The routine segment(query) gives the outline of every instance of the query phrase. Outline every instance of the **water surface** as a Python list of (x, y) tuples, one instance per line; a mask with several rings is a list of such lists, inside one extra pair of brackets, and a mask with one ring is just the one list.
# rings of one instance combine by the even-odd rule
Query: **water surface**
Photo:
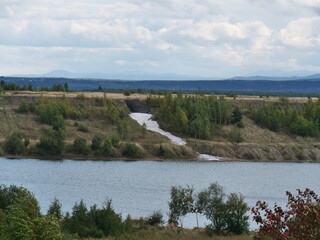
[[(101, 205), (107, 197), (112, 198), (115, 210), (125, 216), (129, 214), (134, 217), (147, 216), (154, 210), (160, 209), (166, 215), (170, 198), (170, 187), (174, 185), (194, 186), (198, 191), (208, 187), (210, 183), (217, 182), (225, 188), (226, 192), (241, 192), (245, 197), (246, 202), (252, 207), (257, 200), (264, 200), (270, 203), (285, 205), (286, 199), (285, 194), (287, 190), (294, 192), (297, 188), (303, 189), (307, 187), (319, 192), (320, 188), (320, 164), (312, 163), (283, 163), (217, 162), (180, 162), (176, 161), (168, 162), (144, 161), (129, 162), (119, 161), (106, 162), (100, 161), (74, 161), (70, 160), (58, 161), (34, 160), (30, 159), (12, 160), (0, 158), (0, 184), (8, 185), (13, 184), (26, 187), (35, 194), (40, 203), (42, 212), (46, 212), (51, 201), (56, 197), (62, 202), (63, 211), (71, 211), (73, 205), (82, 199), (89, 205), (96, 204)], [(195, 226), (196, 222), (194, 217), (185, 218), (185, 226)]]

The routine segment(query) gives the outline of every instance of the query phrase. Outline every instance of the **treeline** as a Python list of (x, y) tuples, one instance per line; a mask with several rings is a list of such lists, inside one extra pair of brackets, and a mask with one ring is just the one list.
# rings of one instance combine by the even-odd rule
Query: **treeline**
[(31, 84), (20, 86), (17, 84), (13, 82), (9, 83), (7, 83), (3, 80), (1, 80), (0, 83), (0, 92), (5, 91), (50, 91), (67, 92), (69, 91), (69, 87), (68, 83), (60, 84), (55, 84), (51, 86), (53, 87), (42, 87), (36, 88)]
[[(7, 240), (19, 240), (23, 239), (44, 240), (50, 240), (94, 238), (103, 238), (111, 236), (117, 239), (125, 234), (127, 239), (132, 239), (130, 236), (136, 232), (143, 231), (149, 228), (160, 229), (166, 222), (161, 211), (155, 211), (147, 217), (134, 220), (128, 215), (125, 219), (113, 209), (111, 200), (106, 200), (102, 207), (95, 205), (88, 208), (83, 200), (74, 204), (71, 212), (62, 213), (62, 205), (57, 198), (52, 201), (46, 214), (41, 214), (39, 204), (33, 194), (26, 189), (21, 187), (0, 185), (0, 239)], [(206, 234), (210, 236), (214, 235), (229, 234), (242, 234), (248, 232), (248, 217), (246, 214), (249, 209), (242, 196), (234, 193), (230, 194), (225, 202), (225, 194), (221, 186), (216, 183), (211, 185), (208, 189), (201, 192), (197, 195), (192, 188), (172, 187), (171, 192), (171, 200), (169, 204), (170, 211), (168, 225), (174, 226), (179, 229), (177, 220), (180, 220), (182, 230), (182, 218), (188, 213), (204, 214), (211, 222), (206, 228)]]
[(252, 116), (255, 122), (262, 127), (265, 127), (273, 131), (277, 132), (281, 131), (285, 132), (289, 134), (297, 135), (305, 137), (314, 137), (319, 136), (320, 130), (320, 99), (317, 101), (313, 101), (310, 97), (307, 103), (305, 103), (300, 106), (295, 106), (291, 105), (287, 99), (282, 98), (281, 102), (275, 103), (264, 103), (260, 109), (252, 109), (253, 114)]
[[(245, 96), (260, 96), (261, 98), (266, 97), (266, 98), (271, 97), (318, 97), (320, 93), (314, 92), (281, 92), (259, 91), (245, 91), (223, 90), (191, 90), (183, 89), (185, 90), (173, 89), (153, 89), (148, 86), (148, 88), (106, 88), (101, 86), (89, 88), (84, 87), (83, 89), (75, 88), (77, 89), (71, 88), (67, 82), (63, 83), (57, 83), (50, 86), (39, 86), (39, 83), (37, 83), (38, 87), (36, 87), (30, 83), (26, 85), (19, 85), (14, 82), (7, 82), (4, 80), (0, 80), (0, 92), (5, 91), (58, 91), (65, 92), (78, 90), (89, 92), (95, 91), (99, 92), (114, 93), (135, 94), (133, 93), (144, 94), (148, 94), (165, 95), (169, 93), (174, 94), (186, 94), (209, 95), (222, 95), (230, 97)], [(71, 81), (73, 79), (65, 79)], [(51, 80), (47, 80), (48, 82)], [(89, 81), (92, 82), (92, 80)]]
[(259, 96), (260, 98), (279, 97), (319, 97), (320, 94), (316, 92), (285, 92), (251, 91), (241, 91), (219, 90), (185, 90), (163, 89), (148, 89), (138, 88), (139, 89), (132, 88), (127, 89), (113, 88), (103, 88), (100, 86), (96, 89), (84, 89), (84, 91), (89, 92), (96, 91), (100, 92), (115, 93), (121, 93), (130, 92), (130, 94), (143, 94), (162, 95), (166, 95), (170, 93), (173, 94), (185, 94), (208, 95), (215, 95), (236, 98), (240, 96)]
[(146, 101), (149, 106), (157, 109), (156, 117), (162, 127), (167, 130), (187, 135), (194, 138), (207, 139), (211, 139), (213, 133), (212, 131), (215, 126), (227, 125), (233, 123), (241, 123), (242, 117), (242, 113), (238, 107), (234, 107), (231, 103), (222, 97), (194, 95), (186, 95), (178, 94), (176, 97), (171, 94), (164, 95), (164, 97), (149, 95)]

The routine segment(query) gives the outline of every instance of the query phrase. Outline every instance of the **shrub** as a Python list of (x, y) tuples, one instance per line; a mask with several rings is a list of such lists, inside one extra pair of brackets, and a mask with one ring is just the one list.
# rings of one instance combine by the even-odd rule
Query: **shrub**
[(28, 147), (30, 143), (30, 138), (29, 140), (28, 138), (24, 140), (24, 146), (27, 147)]
[(135, 144), (131, 143), (126, 143), (125, 146), (125, 148), (123, 152), (123, 155), (130, 158), (135, 158), (139, 156), (139, 150), (137, 146)]
[(126, 96), (130, 96), (132, 93), (132, 91), (128, 89), (126, 89), (123, 91), (123, 95)]
[(243, 137), (241, 135), (239, 128), (235, 127), (233, 127), (229, 134), (229, 137), (228, 135), (230, 142), (242, 143), (241, 142), (243, 141)]
[(112, 236), (118, 236), (127, 231), (131, 231), (132, 227), (132, 223), (130, 218), (123, 222), (120, 215), (115, 212), (111, 205), (111, 199), (105, 203), (105, 205), (100, 209), (94, 204), (89, 211), (83, 201), (75, 204), (72, 210), (72, 215), (67, 214), (62, 224), (63, 231), (73, 234), (77, 234), (81, 238), (98, 238)]
[(77, 130), (83, 132), (89, 132), (89, 131), (88, 127), (84, 126), (83, 124), (79, 124)]
[(165, 157), (167, 152), (165, 148), (161, 145), (160, 144), (159, 151), (159, 156), (161, 157)]
[(113, 147), (118, 147), (120, 142), (120, 140), (118, 136), (117, 135), (113, 135), (111, 138), (111, 142)]
[(156, 226), (164, 224), (163, 215), (159, 209), (158, 211), (154, 211), (151, 215), (147, 217), (147, 222), (149, 225)]
[(87, 141), (85, 139), (78, 137), (74, 140), (73, 146), (73, 150), (77, 153), (85, 155), (88, 155), (90, 151), (90, 149), (88, 145), (87, 146)]
[(101, 147), (103, 143), (103, 138), (99, 135), (95, 135), (92, 140), (91, 149), (93, 150), (97, 150), (101, 149)]
[(25, 113), (29, 112), (29, 108), (27, 103), (23, 100), (22, 100), (19, 105), (18, 110), (19, 113)]
[(4, 148), (6, 153), (11, 154), (21, 154), (24, 150), (25, 147), (22, 136), (19, 132), (14, 132), (6, 138), (5, 143), (5, 144)]
[(266, 202), (259, 201), (256, 203), (256, 207), (252, 208), (253, 218), (259, 225), (259, 229), (254, 236), (254, 239), (264, 239), (266, 238), (282, 240), (292, 239), (303, 240), (305, 239), (312, 240), (320, 239), (320, 220), (319, 216), (320, 212), (320, 198), (315, 192), (307, 188), (305, 191), (297, 190), (298, 193), (296, 197), (292, 193), (288, 192), (286, 194), (288, 198), (287, 209), (283, 209), (279, 206), (275, 205), (271, 210)]
[(102, 149), (103, 153), (106, 155), (112, 155), (112, 144), (110, 140), (106, 139), (104, 142)]
[(45, 135), (41, 136), (40, 140), (37, 146), (40, 151), (41, 155), (42, 154), (56, 155), (61, 154), (64, 149), (65, 145), (64, 138), (65, 138), (65, 134), (64, 131), (60, 130), (48, 130)]

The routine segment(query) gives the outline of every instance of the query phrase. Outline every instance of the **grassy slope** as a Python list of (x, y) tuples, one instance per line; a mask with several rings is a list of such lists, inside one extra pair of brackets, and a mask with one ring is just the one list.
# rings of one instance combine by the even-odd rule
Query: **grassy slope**
[[(212, 141), (206, 141), (188, 138), (188, 145), (192, 148), (202, 153), (206, 153), (231, 159), (238, 159), (262, 161), (320, 161), (320, 143), (318, 138), (305, 138), (293, 136), (289, 136), (283, 133), (277, 133), (258, 127), (249, 117), (244, 117), (244, 128), (239, 129), (244, 141), (239, 144), (230, 142), (228, 136), (233, 126), (224, 126), (215, 130)], [(16, 130), (20, 131), (25, 137), (30, 138), (32, 144), (36, 144), (41, 134), (46, 129), (52, 128), (50, 126), (40, 123), (35, 115), (31, 114), (18, 114), (15, 110), (18, 106), (18, 101), (14, 101), (3, 103), (0, 100), (0, 141), (3, 141), (7, 135)], [(182, 149), (170, 143), (167, 138), (155, 133), (148, 131), (144, 138), (141, 128), (135, 121), (129, 119), (129, 135), (125, 142), (135, 142), (141, 149), (145, 159), (159, 159), (158, 154), (160, 144), (166, 147), (167, 151), (165, 159), (172, 159), (187, 158), (183, 155), (186, 151), (188, 156), (195, 156), (194, 152), (189, 148)], [(77, 121), (81, 124), (88, 126), (90, 132), (86, 133), (78, 131), (74, 124), (74, 120), (67, 120), (67, 137), (66, 142), (71, 145), (76, 137), (83, 137), (90, 143), (93, 136), (99, 134), (108, 137), (116, 132), (116, 127), (111, 121), (93, 120), (87, 120)], [(8, 92), (4, 95), (10, 96), (37, 97), (41, 96), (50, 97), (60, 97), (66, 94), (67, 97), (75, 97), (80, 93), (66, 93), (12, 92)], [(271, 101), (275, 101), (279, 98), (274, 98), (262, 99), (258, 97), (238, 97), (235, 101), (232, 97), (227, 99), (233, 101), (241, 107), (244, 103), (249, 101), (253, 104), (260, 104), (262, 100)], [(132, 95), (129, 97), (125, 97), (121, 94), (107, 94), (107, 97), (114, 99), (127, 99), (138, 98), (142, 100), (146, 98), (146, 95)], [(88, 98), (95, 97), (103, 97), (103, 93), (84, 93)], [(307, 101), (307, 98), (290, 98), (290, 101), (300, 103)], [(80, 157), (68, 153), (65, 157), (75, 158)], [(96, 158), (92, 154), (91, 158)]]
[[(21, 132), (24, 137), (30, 139), (31, 147), (36, 145), (40, 137), (47, 129), (51, 129), (52, 127), (38, 121), (38, 117), (34, 114), (30, 113), (18, 113), (17, 111), (21, 99), (16, 97), (19, 94), (13, 94), (8, 101), (8, 99), (0, 101), (0, 142), (4, 141), (8, 135), (15, 131)], [(120, 142), (122, 143), (129, 142), (135, 142), (140, 149), (142, 154), (142, 159), (147, 159), (152, 160), (169, 158), (174, 159), (194, 158), (196, 156), (194, 151), (187, 147), (174, 146), (167, 138), (157, 133), (148, 131), (144, 136), (143, 134), (142, 127), (135, 121), (128, 117), (129, 128), (128, 137)], [(86, 139), (88, 144), (90, 144), (92, 139), (95, 135), (100, 135), (105, 138), (109, 138), (113, 135), (118, 133), (115, 124), (111, 121), (107, 119), (105, 120), (91, 119), (77, 120), (78, 124), (82, 124), (88, 128), (89, 132), (80, 132), (74, 124), (74, 120), (67, 119), (66, 124), (66, 139), (67, 149), (70, 150), (74, 140), (78, 137)], [(89, 159), (113, 159), (94, 155), (93, 153), (88, 156), (80, 156), (71, 152), (73, 151), (69, 151), (60, 156), (57, 157), (77, 159)], [(167, 150), (167, 156), (158, 156), (160, 144), (164, 146)], [(126, 159), (122, 155), (123, 146), (120, 146), (117, 150), (118, 153), (115, 159)], [(73, 93), (69, 97), (74, 97), (77, 95)], [(24, 94), (23, 98), (28, 98), (29, 96)], [(48, 93), (48, 96), (52, 97), (52, 93)], [(58, 96), (59, 97), (63, 96), (60, 92)], [(103, 93), (98, 96), (103, 98)], [(94, 93), (89, 95), (96, 96)], [(117, 99), (118, 95), (114, 97)], [(45, 93), (43, 96), (47, 96)], [(29, 154), (23, 154), (26, 156)]]

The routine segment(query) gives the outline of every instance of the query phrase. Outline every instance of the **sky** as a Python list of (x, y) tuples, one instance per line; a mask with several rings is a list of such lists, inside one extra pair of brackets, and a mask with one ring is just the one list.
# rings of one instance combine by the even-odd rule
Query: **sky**
[(120, 0), (116, 1), (110, 0), (0, 0), (0, 75), (29, 74), (40, 74), (59, 69), (77, 73), (113, 73), (131, 71), (139, 71), (159, 74), (167, 73), (217, 78), (264, 73), (303, 71), (320, 72), (320, 0)]

